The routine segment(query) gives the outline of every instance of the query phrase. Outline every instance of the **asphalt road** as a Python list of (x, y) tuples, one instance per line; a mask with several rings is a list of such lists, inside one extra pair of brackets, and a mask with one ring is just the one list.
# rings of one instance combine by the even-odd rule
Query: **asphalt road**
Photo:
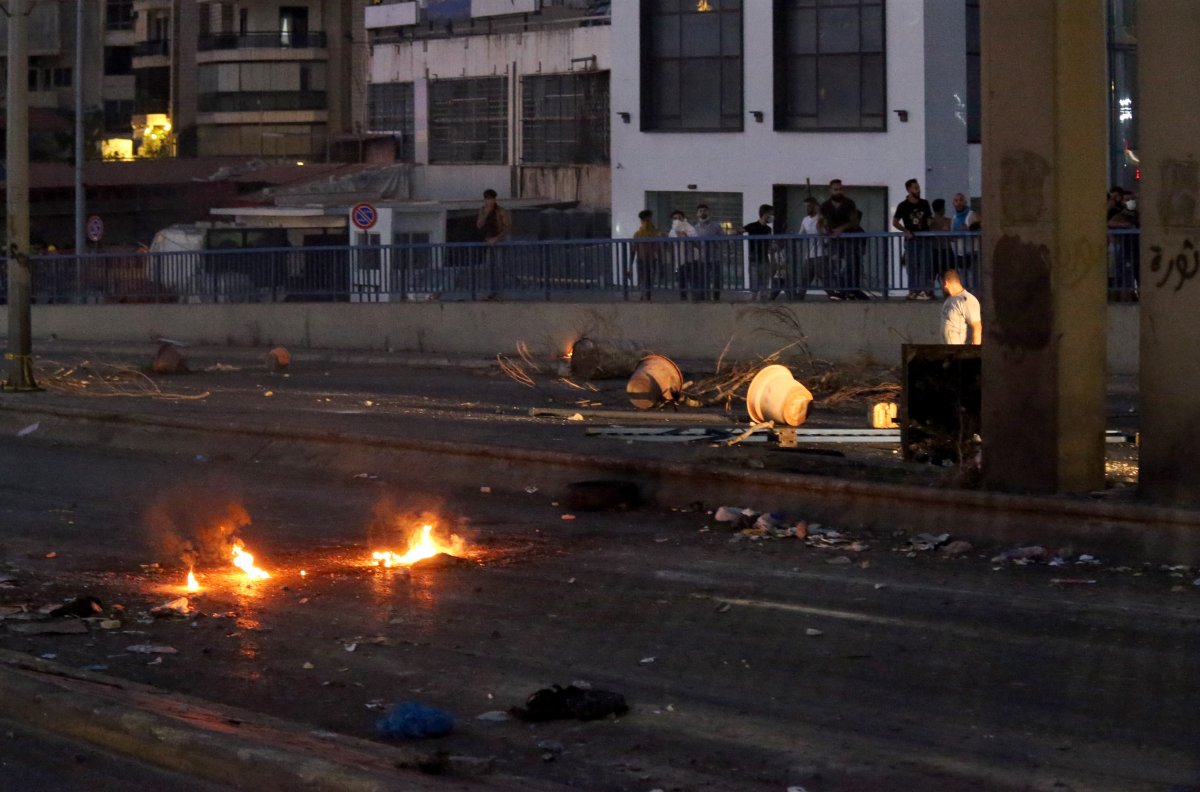
[[(901, 790), (1200, 790), (1200, 695), (1194, 681), (1200, 629), (1195, 570), (1127, 568), (1123, 559), (1102, 559), (1102, 566), (990, 563), (996, 547), (978, 547), (961, 556), (903, 551), (903, 537), (839, 525), (866, 547), (820, 550), (795, 539), (744, 540), (704, 511), (566, 512), (558, 493), (539, 490), (512, 496), (440, 487), (436, 460), (425, 470), (376, 470), (373, 478), (263, 468), (228, 461), (55, 447), (33, 437), (0, 439), (0, 574), (16, 579), (0, 588), (0, 606), (38, 607), (86, 593), (100, 598), (118, 630), (92, 623), (85, 635), (39, 636), (0, 630), (0, 646), (368, 738), (387, 706), (412, 699), (456, 714), (459, 728), (438, 745), (453, 753), (496, 757), (505, 772), (597, 790)], [(223, 562), (199, 566), (198, 619), (154, 619), (147, 609), (179, 594), (184, 572), (176, 537), (191, 523), (212, 527), (231, 502), (243, 506), (253, 522), (239, 532), (272, 579), (246, 584)], [(536, 688), (578, 680), (626, 695), (632, 710), (616, 721), (483, 722), (475, 716), (521, 703)], [(465, 538), (475, 563), (402, 573), (366, 566), (370, 549), (402, 547), (422, 508)], [(133, 644), (171, 645), (178, 654), (155, 656), (127, 652)]]

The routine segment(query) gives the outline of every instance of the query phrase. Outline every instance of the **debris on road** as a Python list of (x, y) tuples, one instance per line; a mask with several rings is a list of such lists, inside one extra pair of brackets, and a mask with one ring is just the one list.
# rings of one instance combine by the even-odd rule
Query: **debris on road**
[(289, 351), (284, 346), (277, 346), (268, 352), (265, 363), (268, 371), (277, 372), (286, 370), (290, 365), (291, 359)]
[(942, 552), (946, 555), (955, 556), (967, 553), (974, 549), (972, 544), (964, 540), (955, 540), (942, 547)]
[(907, 539), (907, 545), (909, 549), (917, 551), (928, 551), (933, 550), (949, 542), (950, 536), (948, 533), (937, 534), (921, 533)]
[(137, 644), (126, 647), (127, 652), (142, 654), (177, 654), (178, 650), (172, 646), (152, 644)]
[(151, 367), (152, 372), (159, 375), (166, 375), (185, 374), (190, 372), (187, 363), (186, 358), (178, 346), (172, 342), (164, 342), (159, 348), (152, 360)]
[(577, 340), (572, 346), (570, 353), (570, 366), (572, 375), (582, 380), (628, 378), (635, 372), (641, 361), (649, 352), (644, 346), (635, 341), (623, 339), (596, 339), (584, 337)]
[(618, 693), (595, 689), (584, 689), (572, 684), (564, 688), (556, 684), (549, 688), (540, 689), (529, 696), (524, 707), (514, 707), (509, 711), (514, 717), (527, 722), (540, 722), (563, 719), (594, 720), (624, 714), (629, 708), (624, 696)]
[(40, 427), (40, 422), (36, 422), (23, 428), (16, 433), (16, 437), (25, 437), (37, 431)]
[(1046, 548), (1035, 545), (1033, 546), (1027, 546), (1011, 548), (998, 554), (991, 559), (991, 563), (999, 563), (1010, 561), (1021, 563), (1027, 563), (1032, 560), (1041, 560), (1046, 558), (1049, 554)]
[(61, 635), (84, 634), (88, 633), (88, 627), (84, 622), (77, 620), (69, 621), (43, 622), (21, 622), (5, 621), (5, 627), (9, 632), (26, 635)]
[(1087, 585), (1094, 584), (1098, 581), (1094, 579), (1070, 578), (1054, 578), (1050, 580), (1050, 585), (1063, 585), (1082, 584)]
[(150, 615), (157, 617), (187, 617), (195, 614), (195, 610), (191, 605), (188, 597), (179, 597), (154, 607), (150, 609)]
[(824, 632), (821, 630), (813, 628), (807, 628), (805, 631), (806, 636), (811, 637), (819, 637), (824, 635)]
[(376, 722), (376, 731), (383, 736), (419, 739), (445, 736), (454, 730), (454, 719), (449, 713), (415, 702), (402, 702), (384, 717)]
[(482, 713), (476, 716), (476, 720), (487, 722), (506, 722), (512, 720), (512, 716), (508, 712), (501, 710), (494, 710)]
[(100, 599), (90, 595), (82, 595), (61, 606), (49, 611), (49, 615), (56, 618), (75, 617), (79, 618), (92, 617), (102, 613), (104, 609)]

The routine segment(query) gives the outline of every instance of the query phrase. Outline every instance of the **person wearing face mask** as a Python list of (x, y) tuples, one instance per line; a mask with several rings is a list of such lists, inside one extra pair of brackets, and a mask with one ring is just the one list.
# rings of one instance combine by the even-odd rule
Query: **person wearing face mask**
[[(1138, 250), (1137, 237), (1130, 234), (1110, 234), (1108, 238), (1109, 246), (1109, 289), (1115, 288), (1122, 299), (1135, 299), (1137, 291), (1137, 260)], [(1139, 218), (1136, 210), (1137, 204), (1133, 194), (1118, 186), (1113, 186), (1109, 193), (1107, 215), (1107, 228), (1112, 229), (1135, 229), (1139, 227)]]
[[(966, 196), (959, 191), (953, 197), (953, 213), (950, 218), (950, 230), (957, 234), (978, 230), (979, 224), (979, 216), (968, 204)], [(974, 265), (978, 258), (978, 240), (965, 237), (958, 237), (953, 239), (953, 247), (955, 258), (954, 269), (965, 275), (975, 270)]]
[[(758, 282), (764, 285), (764, 296), (768, 295), (773, 298), (777, 274), (777, 269), (771, 260), (774, 246), (768, 241), (750, 241), (749, 252), (752, 270)], [(767, 203), (759, 206), (758, 220), (746, 224), (742, 229), (745, 234), (753, 236), (768, 236), (773, 234), (774, 208)]]
[[(701, 241), (698, 246), (698, 254), (696, 278), (696, 284), (699, 288), (698, 299), (703, 301), (708, 299), (719, 300), (720, 294), (720, 273), (722, 245), (714, 241)], [(725, 236), (724, 230), (720, 224), (712, 218), (707, 204), (700, 203), (696, 211), (697, 221), (694, 226), (697, 235), (700, 239)]]
[[(695, 256), (695, 244), (680, 243), (674, 250), (675, 266), (682, 300), (687, 301), (691, 290), (694, 286)], [(671, 215), (671, 227), (668, 233), (668, 238), (683, 239), (698, 237), (695, 227), (687, 221), (685, 213), (679, 210), (674, 210)]]

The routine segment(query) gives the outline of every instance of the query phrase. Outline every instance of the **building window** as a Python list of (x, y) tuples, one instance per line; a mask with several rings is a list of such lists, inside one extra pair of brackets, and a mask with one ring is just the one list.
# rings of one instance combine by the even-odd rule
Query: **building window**
[(109, 46), (104, 48), (104, 74), (112, 76), (130, 75), (133, 71), (132, 66), (133, 48), (129, 46)]
[(706, 0), (694, 3), (677, 0), (642, 0), (641, 85), (641, 128), (645, 130), (720, 131), (741, 130), (743, 126), (743, 45), (741, 0)]
[(646, 191), (645, 196), (645, 207), (653, 212), (653, 221), (657, 227), (665, 232), (671, 225), (670, 215), (674, 210), (682, 211), (691, 223), (696, 221), (696, 207), (701, 203), (708, 204), (711, 218), (720, 224), (728, 235), (738, 231), (749, 221), (758, 218), (745, 216), (742, 193), (732, 192), (656, 191)]
[(266, 61), (262, 62), (204, 64), (199, 67), (197, 74), (199, 112), (220, 112), (314, 111), (327, 109), (326, 64), (317, 62), (311, 63)]
[(489, 163), (502, 164), (507, 161), (508, 129), (508, 79), (504, 77), (432, 80), (429, 85), (430, 161), (436, 163)]
[(105, 132), (130, 134), (132, 123), (132, 116), (134, 112), (134, 102), (130, 100), (104, 100), (104, 118)]
[(775, 127), (781, 130), (817, 130), (884, 131), (886, 126), (885, 43), (884, 0), (775, 0)]
[(1108, 0), (1108, 14), (1109, 22), (1108, 45), (1110, 104), (1110, 159), (1109, 167), (1111, 183), (1121, 185), (1128, 189), (1136, 189), (1141, 172), (1138, 158), (1139, 133), (1137, 21), (1135, 0)]
[(531, 164), (601, 164), (609, 162), (609, 72), (578, 72), (563, 74), (526, 77), (522, 79), (522, 161)]
[(968, 143), (981, 143), (981, 59), (980, 36), (980, 0), (966, 0), (966, 47), (967, 113)]
[(136, 114), (168, 113), (170, 104), (170, 69), (166, 67), (135, 70), (135, 94), (134, 104)]
[(68, 67), (58, 67), (49, 65), (50, 60), (34, 57), (29, 60), (28, 79), (28, 90), (35, 92), (41, 92), (52, 91), (59, 88), (70, 88), (72, 84), (72, 69)]
[(413, 83), (373, 83), (368, 86), (368, 114), (367, 129), (374, 132), (390, 132), (396, 134), (399, 140), (399, 158), (403, 161), (412, 161), (414, 157), (414, 99)]
[(135, 17), (133, 7), (133, 0), (106, 0), (105, 26), (109, 31), (121, 30), (133, 30)]

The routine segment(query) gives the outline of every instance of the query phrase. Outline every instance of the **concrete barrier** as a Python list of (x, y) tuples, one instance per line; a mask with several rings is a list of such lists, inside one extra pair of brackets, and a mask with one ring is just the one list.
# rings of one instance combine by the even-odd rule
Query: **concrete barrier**
[[(239, 346), (285, 345), (294, 349), (331, 348), (488, 356), (509, 351), (521, 340), (539, 355), (563, 354), (578, 337), (633, 337), (654, 352), (679, 360), (715, 360), (728, 343), (727, 358), (743, 359), (773, 352), (790, 341), (803, 337), (812, 356), (840, 363), (865, 360), (888, 364), (898, 363), (901, 343), (938, 343), (940, 303), (875, 302), (859, 303), (632, 303), (432, 302), (426, 303), (331, 304), (325, 303), (163, 305), (37, 305), (32, 312), (35, 341), (53, 334), (67, 342), (138, 342), (161, 336), (199, 343)], [(1138, 305), (1109, 305), (1108, 354), (1110, 374), (1133, 375), (1138, 371)], [(6, 310), (0, 306), (0, 329), (7, 326)]]

